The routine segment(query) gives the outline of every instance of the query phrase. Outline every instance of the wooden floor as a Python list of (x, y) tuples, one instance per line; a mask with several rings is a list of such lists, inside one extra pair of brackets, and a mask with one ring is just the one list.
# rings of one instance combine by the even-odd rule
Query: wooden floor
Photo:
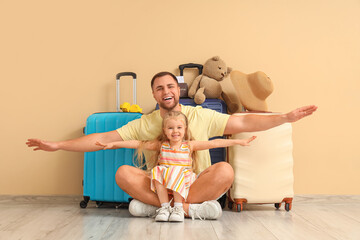
[(103, 208), (96, 208), (95, 203), (90, 203), (86, 209), (80, 209), (79, 204), (81, 197), (70, 197), (0, 196), (0, 240), (25, 239), (125, 239), (159, 239), (204, 240), (221, 239), (227, 240), (236, 239), (259, 239), (263, 240), (272, 239), (322, 239), (360, 239), (360, 196), (338, 196), (306, 195), (294, 197), (293, 208), (289, 213), (282, 208), (276, 211), (273, 205), (246, 205), (244, 211), (240, 213), (224, 209), (223, 215), (219, 220), (205, 221), (186, 219), (184, 223), (158, 223), (150, 218), (139, 218), (131, 217), (127, 209)]

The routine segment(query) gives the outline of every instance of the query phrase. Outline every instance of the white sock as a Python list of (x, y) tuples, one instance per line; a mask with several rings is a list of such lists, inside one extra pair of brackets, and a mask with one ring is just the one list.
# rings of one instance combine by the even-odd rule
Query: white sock
[(178, 207), (183, 208), (183, 206), (182, 202), (175, 202), (174, 205), (174, 207)]
[(190, 217), (193, 217), (193, 212), (192, 207), (195, 205), (200, 205), (198, 204), (189, 204), (189, 212), (188, 210), (189, 214), (188, 216)]
[(163, 204), (162, 202), (161, 207), (166, 207), (170, 206), (170, 203), (168, 202), (164, 203)]

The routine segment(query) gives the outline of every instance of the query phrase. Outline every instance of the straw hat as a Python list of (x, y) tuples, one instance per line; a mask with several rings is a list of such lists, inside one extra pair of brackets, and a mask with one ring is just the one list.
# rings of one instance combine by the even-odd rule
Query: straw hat
[(247, 110), (258, 111), (267, 111), (268, 109), (266, 102), (266, 98), (272, 93), (274, 89), (273, 84), (270, 78), (264, 73), (259, 71), (249, 74), (245, 74), (239, 71), (232, 71), (230, 75), (231, 80), (236, 90), (241, 103)]

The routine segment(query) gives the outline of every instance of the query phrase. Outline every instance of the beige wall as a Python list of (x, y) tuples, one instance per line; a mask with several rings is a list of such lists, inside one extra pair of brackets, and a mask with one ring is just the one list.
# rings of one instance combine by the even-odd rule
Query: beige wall
[[(360, 194), (360, 157), (358, 144), (360, 115), (358, 110), (360, 101), (360, 1), (354, 0), (260, 1), (103, 1), (1, 1), (0, 7), (1, 41), (0, 47), (1, 105), (1, 123), (0, 194), (82, 194), (83, 154), (66, 152), (33, 152), (25, 146), (26, 139), (30, 137), (58, 140), (80, 137), (87, 116), (94, 112), (115, 110), (115, 73), (123, 71), (135, 71), (138, 75), (138, 103), (147, 113), (154, 108), (155, 103), (152, 97), (149, 82), (153, 74), (163, 69), (177, 73), (178, 64), (190, 62), (202, 63), (212, 55), (219, 55), (234, 69), (249, 73), (260, 70), (268, 74), (274, 82), (275, 91), (267, 100), (271, 110), (284, 112), (303, 105), (316, 104), (320, 108), (315, 115), (294, 125), (295, 193), (300, 194)], [(128, 94), (130, 85), (125, 84), (121, 99), (122, 102), (132, 98)]]

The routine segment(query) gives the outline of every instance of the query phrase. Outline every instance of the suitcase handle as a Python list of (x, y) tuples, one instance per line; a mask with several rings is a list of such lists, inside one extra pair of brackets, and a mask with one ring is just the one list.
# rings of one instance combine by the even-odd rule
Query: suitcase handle
[(199, 75), (202, 74), (203, 66), (204, 65), (192, 63), (189, 63), (185, 64), (179, 65), (180, 72), (180, 76), (183, 76), (183, 72), (185, 68), (197, 68), (199, 72)]
[(121, 78), (119, 77), (126, 76), (132, 76), (135, 80), (137, 76), (136, 77), (136, 73), (132, 72), (121, 72), (116, 75), (116, 79), (118, 80)]
[(133, 72), (121, 72), (116, 75), (116, 111), (119, 112), (120, 112), (120, 78), (124, 76), (132, 76), (133, 78), (133, 104), (136, 104), (136, 74)]

